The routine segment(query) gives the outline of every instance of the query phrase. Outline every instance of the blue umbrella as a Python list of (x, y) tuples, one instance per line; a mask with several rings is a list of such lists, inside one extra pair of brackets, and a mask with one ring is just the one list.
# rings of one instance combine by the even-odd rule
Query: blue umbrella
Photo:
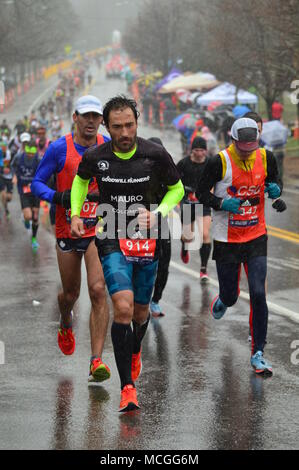
[(233, 113), (236, 119), (238, 119), (244, 116), (246, 113), (251, 111), (251, 109), (244, 105), (236, 105), (233, 109)]
[(182, 130), (185, 126), (184, 127), (184, 122), (187, 118), (191, 117), (191, 114), (189, 113), (183, 113), (175, 118), (172, 122), (172, 123), (177, 130)]

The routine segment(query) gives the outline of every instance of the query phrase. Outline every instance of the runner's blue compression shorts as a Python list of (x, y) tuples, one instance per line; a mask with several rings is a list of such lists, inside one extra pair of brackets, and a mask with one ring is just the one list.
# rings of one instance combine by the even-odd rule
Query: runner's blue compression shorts
[(104, 274), (105, 280), (110, 296), (120, 291), (127, 290), (133, 291), (134, 295), (134, 302), (142, 305), (146, 305), (150, 302), (155, 281), (158, 265), (158, 260), (156, 260), (146, 264), (141, 264), (130, 261), (127, 260), (121, 251), (116, 251), (100, 257)]

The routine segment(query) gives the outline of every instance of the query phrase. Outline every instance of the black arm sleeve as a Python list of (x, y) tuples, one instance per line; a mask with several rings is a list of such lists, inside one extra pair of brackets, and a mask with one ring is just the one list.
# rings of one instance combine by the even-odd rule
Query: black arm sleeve
[(164, 148), (160, 155), (159, 163), (161, 176), (161, 182), (166, 186), (171, 186), (176, 184), (180, 179), (180, 174), (171, 156)]
[(182, 179), (183, 173), (183, 160), (180, 160), (176, 165), (177, 169), (180, 174), (180, 175)]
[(267, 177), (265, 182), (268, 183), (272, 182), (278, 184), (282, 192), (283, 186), (283, 184), (281, 178), (280, 180), (276, 159), (274, 155), (271, 151), (267, 150), (266, 149), (267, 165)]
[(180, 175), (181, 180), (184, 186), (186, 185), (186, 163), (188, 159), (189, 161), (189, 157), (188, 157), (181, 159), (176, 165), (176, 167)]
[(197, 186), (196, 195), (200, 203), (213, 208), (215, 210), (220, 210), (222, 199), (215, 196), (211, 191), (215, 184), (222, 179), (222, 162), (221, 158), (219, 154), (215, 156), (209, 158)]
[(89, 149), (84, 152), (82, 159), (78, 167), (77, 175), (83, 179), (88, 180), (86, 179), (90, 179), (95, 176), (95, 171), (96, 149)]

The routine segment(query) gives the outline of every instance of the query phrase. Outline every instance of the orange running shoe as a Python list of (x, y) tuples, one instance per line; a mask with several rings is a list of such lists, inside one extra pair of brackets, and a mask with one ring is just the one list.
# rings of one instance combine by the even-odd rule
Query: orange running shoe
[(110, 378), (111, 374), (111, 372), (108, 366), (102, 362), (102, 360), (98, 357), (94, 359), (93, 359), (90, 364), (90, 371), (89, 375), (88, 382), (101, 382)]
[(133, 385), (129, 384), (125, 386), (124, 386), (122, 390), (121, 391), (121, 399), (120, 403), (119, 412), (127, 412), (135, 410), (140, 408), (137, 400), (137, 396), (136, 389)]
[(58, 336), (57, 338), (59, 347), (63, 353), (63, 354), (67, 355), (71, 355), (74, 353), (75, 349), (75, 338), (71, 328), (66, 328), (60, 327), (58, 331)]
[(132, 354), (132, 359), (131, 376), (133, 381), (135, 382), (138, 378), (142, 370), (141, 349), (140, 352), (136, 354)]

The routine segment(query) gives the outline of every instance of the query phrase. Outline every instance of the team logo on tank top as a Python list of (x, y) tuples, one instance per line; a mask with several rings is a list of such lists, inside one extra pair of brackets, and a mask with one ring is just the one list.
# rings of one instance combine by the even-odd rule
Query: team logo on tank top
[(108, 170), (109, 168), (109, 163), (107, 161), (101, 160), (103, 161), (100, 161), (97, 163), (99, 170), (104, 171)]

